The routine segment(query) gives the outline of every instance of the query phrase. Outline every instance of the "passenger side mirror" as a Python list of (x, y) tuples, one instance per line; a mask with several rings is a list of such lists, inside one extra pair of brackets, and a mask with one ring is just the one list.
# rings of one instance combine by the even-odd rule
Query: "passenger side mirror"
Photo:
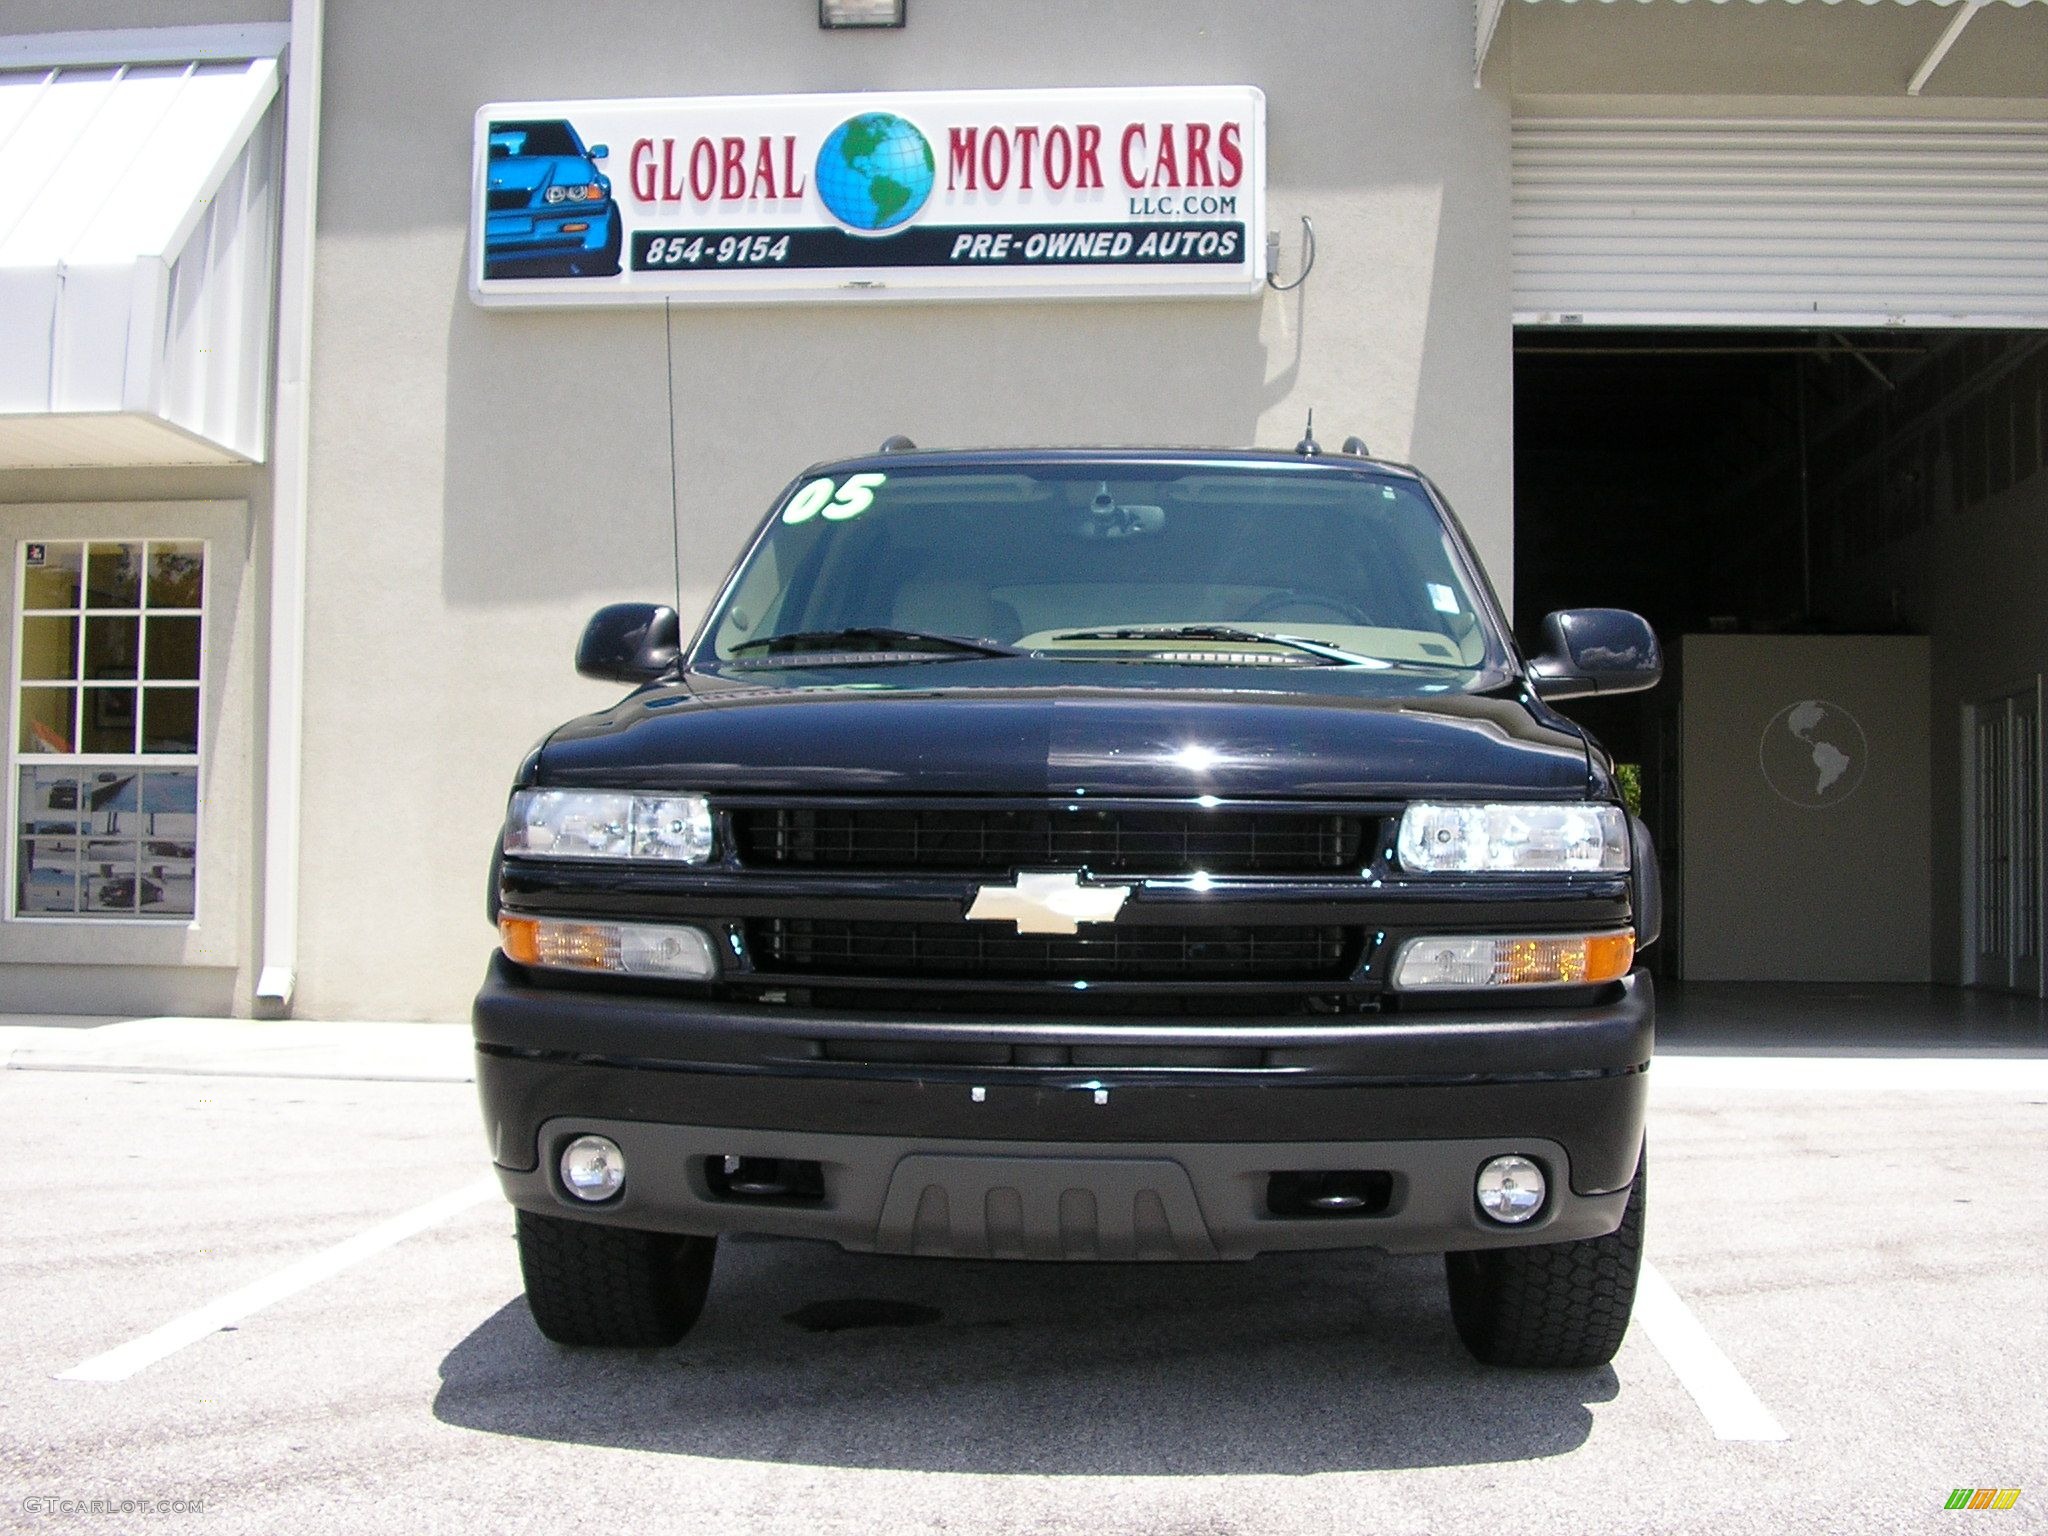
[(596, 680), (634, 685), (660, 677), (674, 667), (680, 653), (680, 622), (675, 608), (643, 603), (621, 603), (603, 607), (588, 621), (578, 646), (575, 665), (579, 674)]
[(587, 155), (592, 161), (602, 160), (608, 157), (609, 151), (607, 144), (596, 144), (588, 148)]
[(1543, 621), (1544, 650), (1527, 664), (1530, 682), (1540, 697), (1550, 700), (1641, 691), (1655, 686), (1662, 676), (1661, 648), (1652, 629), (1640, 615), (1619, 609), (1579, 609), (1554, 612)]

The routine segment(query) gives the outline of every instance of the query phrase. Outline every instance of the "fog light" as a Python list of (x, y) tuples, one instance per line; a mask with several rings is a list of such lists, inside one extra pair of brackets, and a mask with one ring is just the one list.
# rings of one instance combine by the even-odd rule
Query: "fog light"
[(615, 1142), (603, 1136), (585, 1135), (575, 1139), (564, 1149), (559, 1164), (562, 1183), (569, 1193), (580, 1200), (595, 1203), (610, 1199), (622, 1188), (625, 1176), (625, 1162), (622, 1151)]
[(1480, 1169), (1476, 1183), (1476, 1199), (1483, 1213), (1494, 1221), (1508, 1225), (1518, 1225), (1532, 1219), (1543, 1207), (1546, 1191), (1546, 1182), (1540, 1167), (1530, 1159), (1519, 1155), (1507, 1155), (1491, 1159)]

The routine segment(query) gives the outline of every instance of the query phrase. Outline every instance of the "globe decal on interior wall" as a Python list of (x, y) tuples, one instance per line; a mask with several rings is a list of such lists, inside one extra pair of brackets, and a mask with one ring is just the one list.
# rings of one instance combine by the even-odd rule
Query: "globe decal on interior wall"
[(822, 202), (837, 221), (858, 232), (879, 233), (896, 228), (914, 217), (930, 196), (935, 180), (935, 158), (929, 142), (913, 124), (893, 114), (877, 112), (860, 114), (836, 127), (820, 147), (815, 168), (815, 183)]
[(1811, 699), (1791, 703), (1774, 715), (1761, 736), (1758, 753), (1760, 770), (1773, 792), (1794, 805), (1814, 809), (1832, 806), (1850, 797), (1862, 783), (1867, 764), (1868, 742), (1859, 721), (1844, 707), (1825, 700)]

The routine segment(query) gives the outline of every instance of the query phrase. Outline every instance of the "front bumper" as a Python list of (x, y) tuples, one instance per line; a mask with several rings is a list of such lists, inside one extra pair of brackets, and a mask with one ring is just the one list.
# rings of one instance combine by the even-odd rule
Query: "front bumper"
[[(606, 249), (613, 238), (613, 223), (618, 217), (615, 206), (609, 202), (595, 205), (567, 205), (529, 212), (487, 214), (486, 219), (485, 258), (492, 263), (514, 263), (578, 255), (593, 255)], [(564, 232), (563, 225), (574, 222), (586, 225), (582, 231)]]
[[(475, 1004), (479, 1093), (506, 1196), (520, 1209), (651, 1230), (776, 1233), (827, 1238), (854, 1250), (1025, 1258), (1233, 1258), (1282, 1249), (1367, 1246), (1406, 1253), (1600, 1236), (1618, 1225), (1640, 1151), (1653, 1027), (1652, 984), (1640, 971), (1598, 1007), (1255, 1021), (885, 1018), (540, 987), (499, 955)], [(1266, 1206), (1271, 1173), (1366, 1170), (1391, 1177), (1392, 1199), (1372, 1216), (1280, 1216)], [(1472, 1179), (1486, 1157), (1520, 1151), (1545, 1165), (1552, 1194), (1538, 1219), (1512, 1230), (1488, 1224), (1472, 1202)], [(706, 1163), (727, 1156), (814, 1160), (823, 1170), (824, 1198), (809, 1204), (762, 1204), (717, 1193)], [(627, 1154), (628, 1186), (616, 1202), (592, 1207), (564, 1194), (553, 1171), (561, 1146), (586, 1131), (612, 1136)], [(1184, 1052), (1202, 1047), (1256, 1048), (1259, 1067), (1027, 1065), (1050, 1050), (1110, 1044)], [(919, 1050), (964, 1044), (1009, 1048), (1003, 1065), (920, 1062)]]

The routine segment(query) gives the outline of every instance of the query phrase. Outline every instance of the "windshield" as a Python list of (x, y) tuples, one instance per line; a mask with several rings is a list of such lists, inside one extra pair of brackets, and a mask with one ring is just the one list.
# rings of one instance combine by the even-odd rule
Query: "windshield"
[(489, 147), (493, 158), (549, 156), (577, 157), (583, 153), (565, 121), (541, 121), (492, 123)]
[[(1488, 659), (1488, 633), (1445, 522), (1421, 485), (1409, 477), (1294, 465), (1170, 465), (1068, 462), (965, 470), (941, 465), (824, 476), (801, 483), (781, 505), (712, 619), (711, 648), (720, 660), (817, 647), (850, 630), (958, 637), (1075, 661), (1145, 659), (1223, 665), (1411, 665), (1472, 670)], [(802, 637), (787, 648), (769, 644), (779, 637)]]

